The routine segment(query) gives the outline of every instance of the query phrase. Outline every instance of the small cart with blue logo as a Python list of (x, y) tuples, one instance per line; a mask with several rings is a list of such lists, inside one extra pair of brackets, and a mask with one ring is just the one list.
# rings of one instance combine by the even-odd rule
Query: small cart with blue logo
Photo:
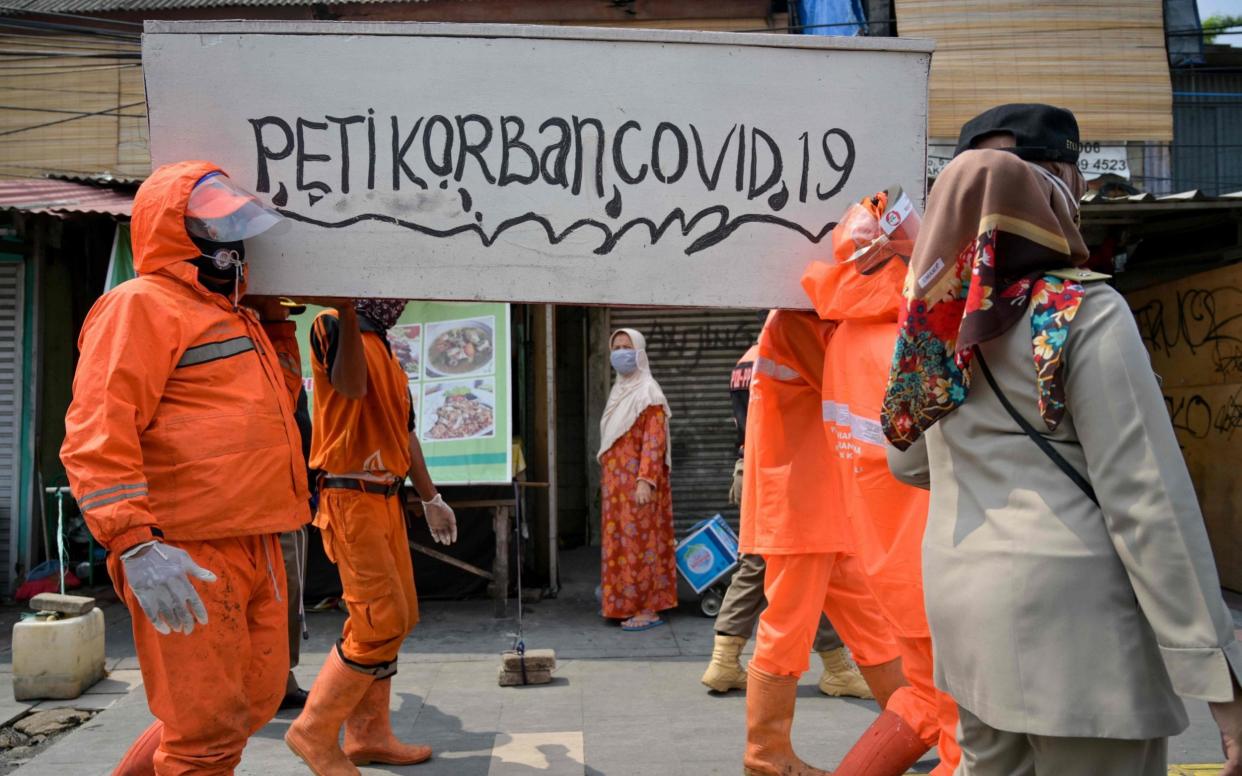
[(718, 613), (731, 575), (738, 565), (738, 538), (721, 515), (717, 514), (712, 518), (699, 522), (678, 545), (675, 552), (677, 567), (682, 576), (700, 598), (700, 609), (704, 616), (715, 617)]

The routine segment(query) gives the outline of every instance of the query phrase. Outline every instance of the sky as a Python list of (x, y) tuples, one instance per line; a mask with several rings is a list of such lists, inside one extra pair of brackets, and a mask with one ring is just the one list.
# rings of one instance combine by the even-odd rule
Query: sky
[(1242, 0), (1198, 0), (1198, 6), (1201, 20), (1202, 19), (1215, 15), (1242, 15)]
[[(1214, 15), (1242, 15), (1242, 0), (1197, 0), (1200, 18), (1202, 20)], [(1217, 44), (1227, 44), (1233, 46), (1242, 46), (1242, 35), (1230, 35), (1217, 38)]]

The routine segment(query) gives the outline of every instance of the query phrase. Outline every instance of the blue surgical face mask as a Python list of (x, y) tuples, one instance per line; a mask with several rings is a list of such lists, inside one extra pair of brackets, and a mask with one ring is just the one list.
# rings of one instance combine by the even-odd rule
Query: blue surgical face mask
[(612, 365), (619, 374), (627, 376), (635, 372), (638, 368), (637, 353), (634, 349), (624, 348), (611, 351), (610, 360)]

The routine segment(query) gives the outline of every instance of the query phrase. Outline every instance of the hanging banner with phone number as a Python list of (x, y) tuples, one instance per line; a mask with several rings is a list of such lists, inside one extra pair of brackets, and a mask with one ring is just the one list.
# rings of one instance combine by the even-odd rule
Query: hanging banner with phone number
[[(509, 304), (499, 303), (410, 302), (399, 320), (388, 332), (390, 346), (406, 373), (415, 413), (417, 431), (432, 480), (439, 485), (508, 483), (512, 478), (512, 417), (510, 403), (510, 353)], [(322, 308), (308, 306), (306, 313), (295, 317), (308, 402), (313, 406), (309, 336), (311, 324)]]
[[(1107, 174), (1130, 180), (1131, 175), (1126, 146), (1122, 144), (1110, 145), (1097, 142), (1082, 142), (1078, 166), (1085, 179), (1090, 181)], [(953, 158), (954, 145), (943, 143), (931, 143), (928, 148), (927, 159), (927, 177), (935, 179)]]

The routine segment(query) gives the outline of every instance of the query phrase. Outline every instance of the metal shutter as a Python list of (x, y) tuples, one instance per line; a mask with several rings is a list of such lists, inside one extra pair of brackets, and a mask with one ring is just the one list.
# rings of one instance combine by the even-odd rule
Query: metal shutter
[(732, 368), (745, 351), (756, 341), (761, 325), (756, 312), (744, 310), (658, 310), (643, 308), (614, 308), (609, 310), (609, 328), (634, 328), (646, 336), (653, 375), (665, 391), (673, 413), (671, 428), (673, 459), (672, 484), (675, 527), (679, 538), (695, 523), (721, 512), (736, 529), (738, 516), (737, 508), (729, 505), (727, 498), (736, 456), (736, 442), (729, 392), (729, 380)]
[(16, 519), (18, 476), (20, 457), (21, 434), (22, 342), (21, 307), (22, 265), (15, 262), (0, 262), (0, 590), (7, 591), (12, 579), (12, 565), (11, 540)]

